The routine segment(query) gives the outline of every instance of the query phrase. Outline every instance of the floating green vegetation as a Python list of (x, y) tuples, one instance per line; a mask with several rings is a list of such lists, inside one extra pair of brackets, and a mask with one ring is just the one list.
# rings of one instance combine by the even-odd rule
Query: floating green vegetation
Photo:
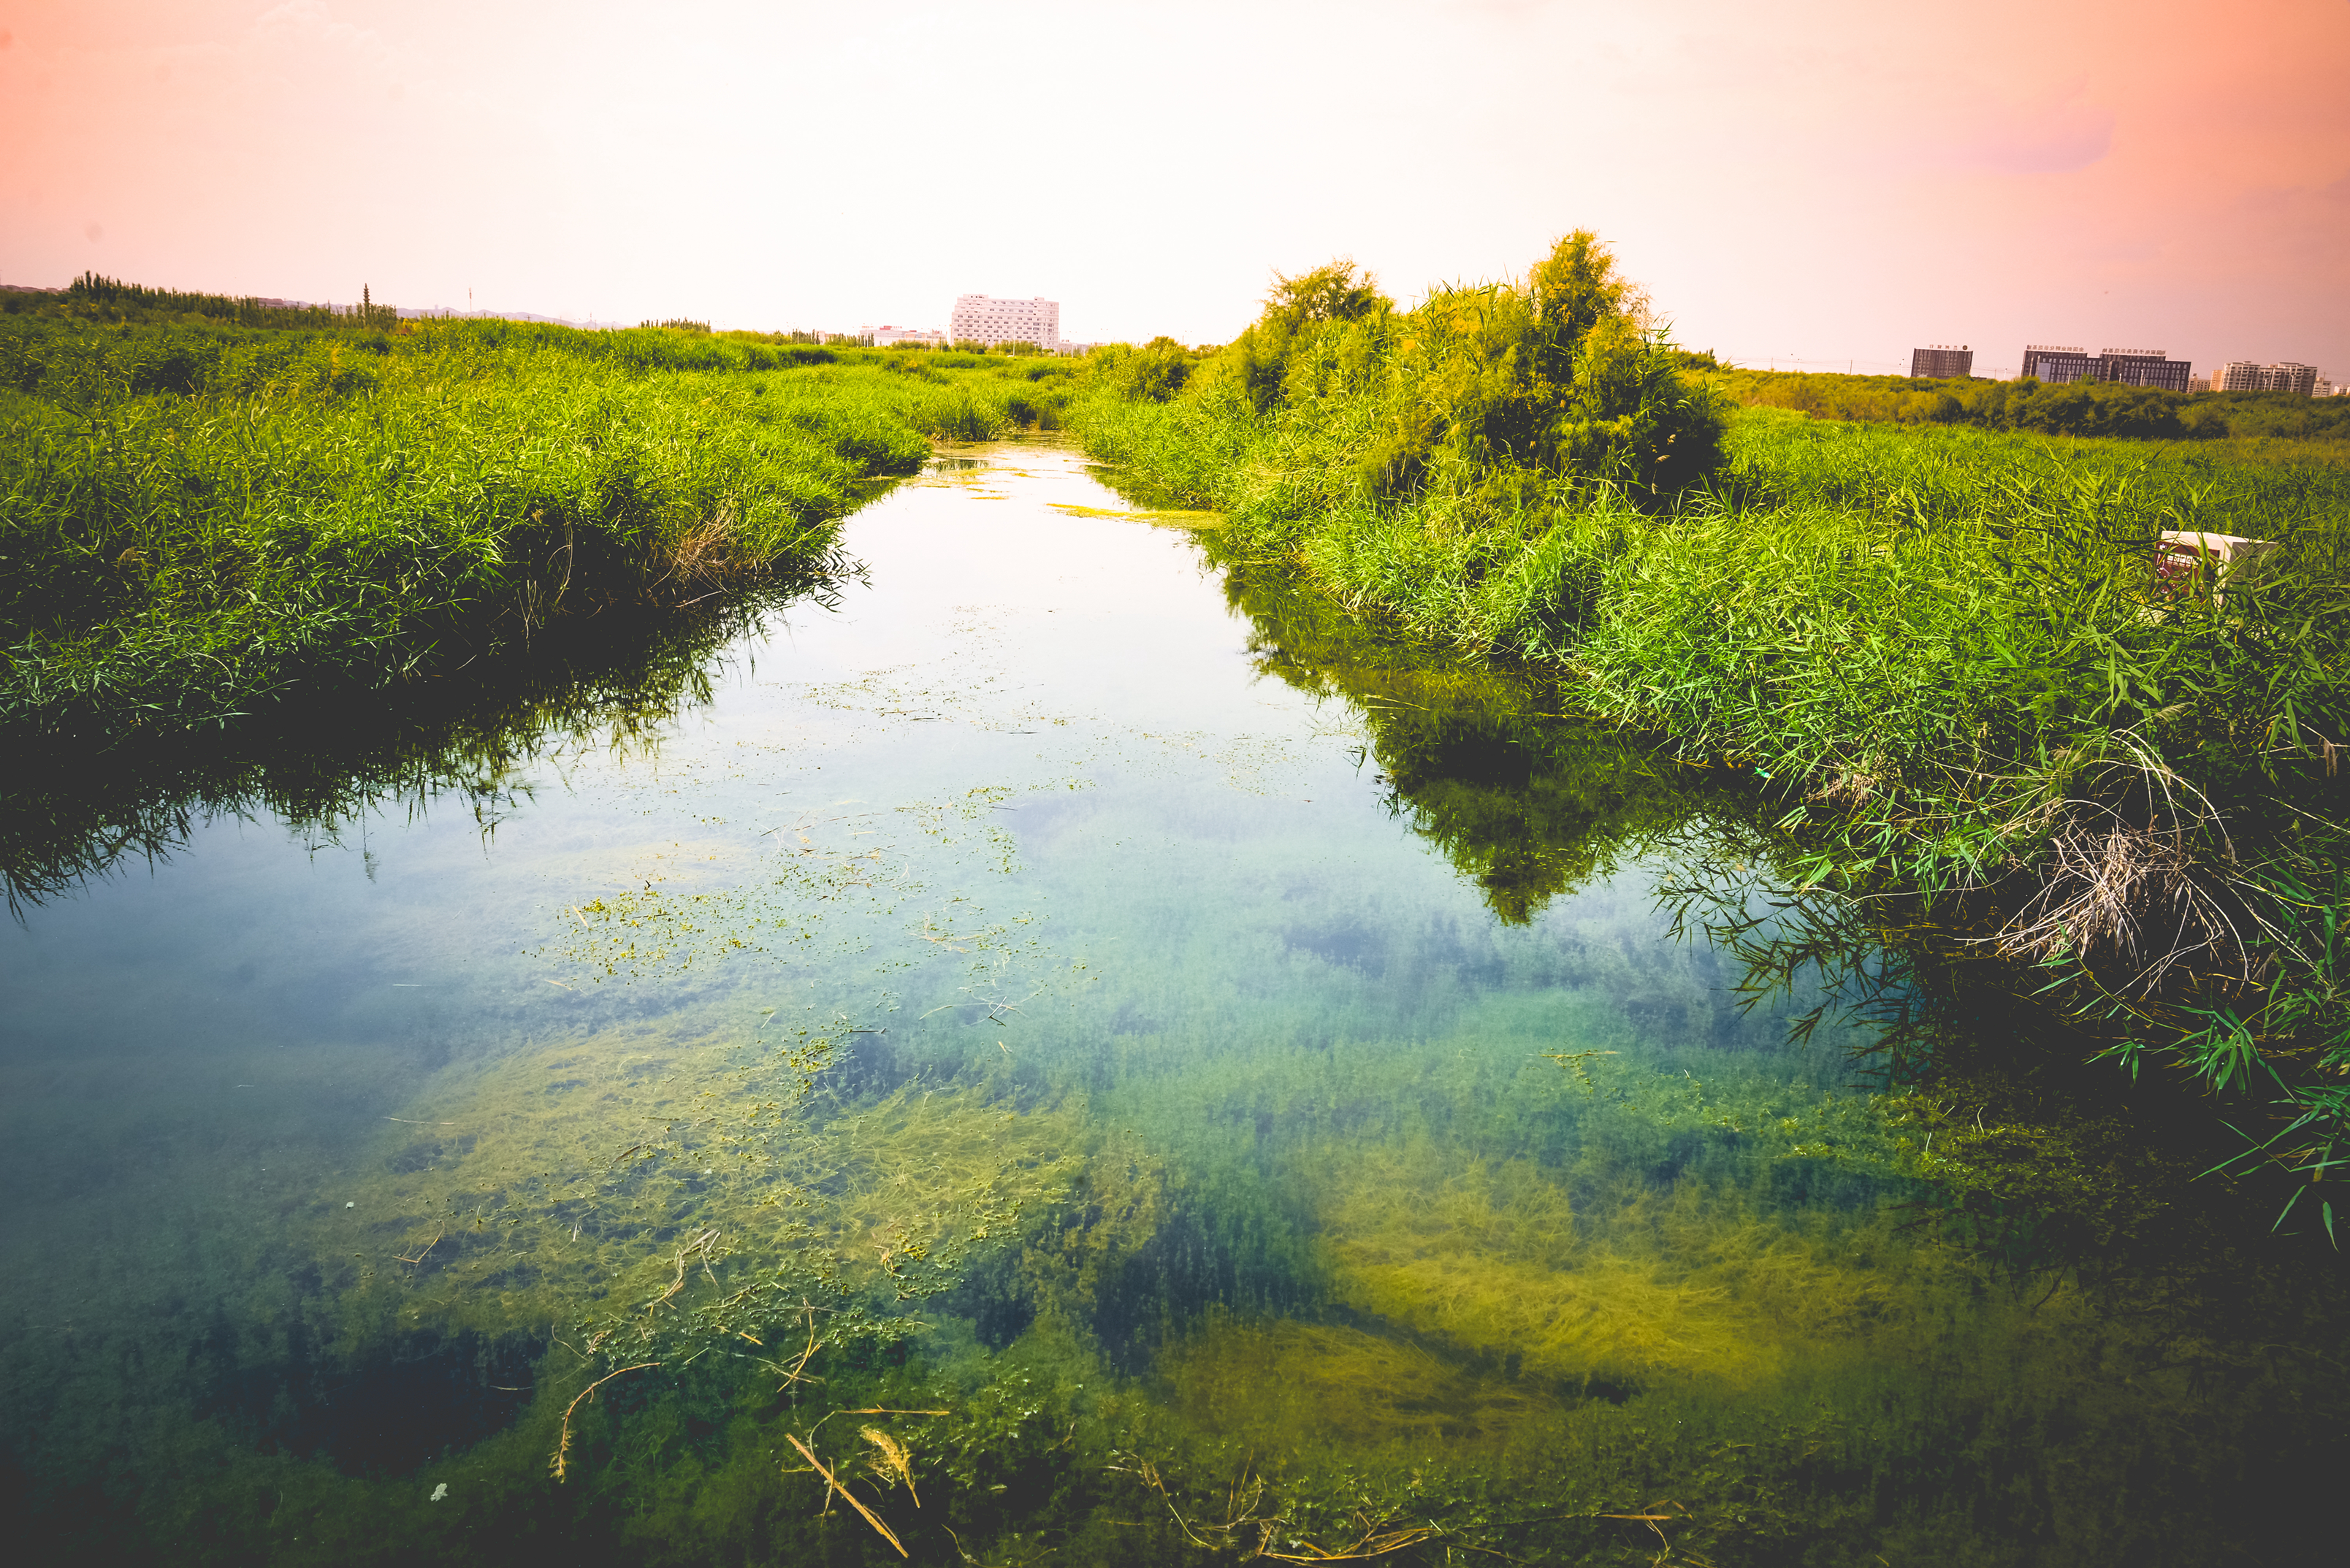
[(1033, 912), (992, 919), (967, 892), (945, 891), (945, 885), (965, 878), (1010, 877), (1017, 868), (1014, 838), (993, 814), (1013, 789), (1007, 785), (979, 785), (951, 799), (882, 807), (806, 811), (760, 836), (761, 851), (711, 866), (718, 857), (667, 846), (628, 868), (625, 884), (556, 911), (555, 935), (536, 951), (579, 966), (581, 982), (630, 981), (710, 967), (734, 955), (879, 953), (873, 963), (879, 971), (951, 955), (973, 956), (973, 969), (993, 968), (1039, 950)]
[(1145, 522), (1153, 525), (1196, 530), (1212, 529), (1222, 526), (1225, 520), (1221, 514), (1206, 511), (1176, 509), (1158, 510), (1119, 510), (1055, 503), (1053, 510), (1070, 516)]

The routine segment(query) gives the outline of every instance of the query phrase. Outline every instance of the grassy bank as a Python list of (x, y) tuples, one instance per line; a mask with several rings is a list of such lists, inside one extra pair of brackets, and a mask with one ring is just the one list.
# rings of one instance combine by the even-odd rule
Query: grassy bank
[[(1592, 261), (1597, 312), (1563, 345), (1571, 377), (1542, 379), (1542, 343), (1456, 326), (1472, 302), (1489, 321), (1538, 306), (1544, 283), (1439, 292), (1409, 312), (1383, 302), (1303, 310), (1286, 286), (1248, 337), (1202, 360), (1164, 345), (1101, 354), (1074, 417), (1090, 449), (1154, 486), (1229, 514), (1220, 549), (1291, 564), (1353, 605), (1437, 640), (1549, 672), (1565, 706), (1656, 735), (1688, 760), (1750, 768), (1815, 846), (1811, 873), (1853, 890), (1921, 895), (1940, 917), (1975, 919), (1987, 948), (2071, 975), (2076, 1006), (2103, 1013), (2132, 1061), (2164, 1058), (2264, 1110), (2268, 1156), (2324, 1173), (2350, 1045), (2332, 920), (2342, 893), (2343, 749), (2350, 732), (2343, 625), (2350, 601), (2350, 472), (2337, 465), (2217, 461), (2202, 447), (1810, 421), (1791, 411), (1730, 408), (1639, 324), (1637, 302)], [(2150, 562), (2163, 528), (2247, 533), (2281, 545), (2261, 579), (2157, 594)], [(1576, 448), (1560, 431), (1606, 436)]]
[(105, 325), (58, 308), (0, 319), (0, 733), (88, 748), (142, 734), (215, 728), (272, 705), (449, 676), (525, 645), (545, 628), (621, 609), (681, 606), (742, 587), (804, 580), (829, 570), (834, 524), (883, 479), (917, 471), (932, 438), (981, 439), (1056, 420), (1067, 370), (1057, 363), (833, 350), (754, 335), (648, 328), (608, 333), (484, 321), (296, 331), (253, 328), (160, 310)]

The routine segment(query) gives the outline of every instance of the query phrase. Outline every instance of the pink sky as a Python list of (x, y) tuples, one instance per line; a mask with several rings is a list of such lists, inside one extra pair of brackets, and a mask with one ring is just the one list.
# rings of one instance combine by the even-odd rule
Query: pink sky
[(1912, 345), (1969, 342), (1982, 373), (2012, 373), (2023, 342), (2162, 348), (2194, 360), (2299, 358), (2350, 377), (2350, 0), (2009, 0), (1929, 8), (1879, 0), (1368, 3), (620, 5), (432, 0), (0, 0), (0, 282), (60, 285), (86, 267), (154, 285), (308, 298), (478, 306), (609, 320), (689, 314), (732, 327), (941, 325), (958, 292), (1056, 297), (1069, 337), (1227, 339), (1252, 317), (1269, 275), (1351, 253), (1407, 299), (1433, 281), (1517, 274), (1565, 229), (1596, 228), (1690, 345), (1752, 362), (1904, 369)]

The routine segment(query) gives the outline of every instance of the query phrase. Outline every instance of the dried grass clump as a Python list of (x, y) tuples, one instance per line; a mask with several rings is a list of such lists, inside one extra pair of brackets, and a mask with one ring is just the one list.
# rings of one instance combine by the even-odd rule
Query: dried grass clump
[(2248, 983), (2254, 979), (2258, 935), (2228, 872), (2234, 855), (2219, 809), (2148, 747), (2123, 735), (2124, 755), (2100, 762), (2076, 778), (2074, 789), (2012, 821), (2008, 830), (2022, 839), (2044, 835), (2043, 848), (2018, 875), (2033, 891), (1991, 938), (1999, 955), (2043, 963), (2070, 958), (2125, 994), (2147, 998), (2190, 976)]
[(2241, 908), (2196, 855), (2189, 833), (2180, 827), (2132, 826), (2111, 811), (2077, 806), (2066, 826), (2050, 836), (2044, 858), (2034, 870), (2039, 890), (1997, 932), (1993, 944), (2001, 956), (2043, 962), (2070, 956), (2130, 995), (2153, 996), (2183, 974), (2220, 974), (2249, 982), (2252, 961), (2240, 921)]
[(733, 507), (726, 506), (691, 526), (671, 547), (669, 567), (663, 580), (687, 587), (714, 587), (754, 578), (765, 569), (765, 564), (745, 547)]

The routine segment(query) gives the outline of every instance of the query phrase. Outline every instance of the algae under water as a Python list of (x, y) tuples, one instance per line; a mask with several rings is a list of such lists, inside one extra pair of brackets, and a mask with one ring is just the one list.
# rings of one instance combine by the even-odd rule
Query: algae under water
[[(292, 797), (154, 783), (180, 815), (138, 868), (41, 835), (4, 971), (1, 1483), (23, 1536), (44, 1551), (173, 1562), (1287, 1562), (2188, 1563), (2276, 1561), (2325, 1541), (2322, 1484), (2345, 1458), (2345, 1302), (2333, 1262), (2262, 1240), (2147, 1107), (1985, 1093), (2012, 1021), (1978, 1000), (1949, 1013), (1941, 1077), (1890, 1077), (1869, 1011), (1795, 1028), (1830, 983), (1817, 963), (1751, 1009), (1744, 951), (1676, 925), (1694, 894), (1768, 930), (1789, 849), (1736, 787), (1558, 718), (1555, 691), (1381, 636), (1263, 566), (1218, 558), (1213, 523), (1128, 504), (1067, 449), (1028, 444), (958, 452), (851, 520), (843, 544), (866, 570), (821, 605), (769, 607), (646, 678), (650, 697), (539, 701), (510, 745), (465, 726), (451, 753)], [(1988, 1177), (2004, 1139), (2018, 1164), (2072, 1162), (2025, 1202)], [(1858, 934), (1846, 959), (1906, 1000), (1898, 962)]]

